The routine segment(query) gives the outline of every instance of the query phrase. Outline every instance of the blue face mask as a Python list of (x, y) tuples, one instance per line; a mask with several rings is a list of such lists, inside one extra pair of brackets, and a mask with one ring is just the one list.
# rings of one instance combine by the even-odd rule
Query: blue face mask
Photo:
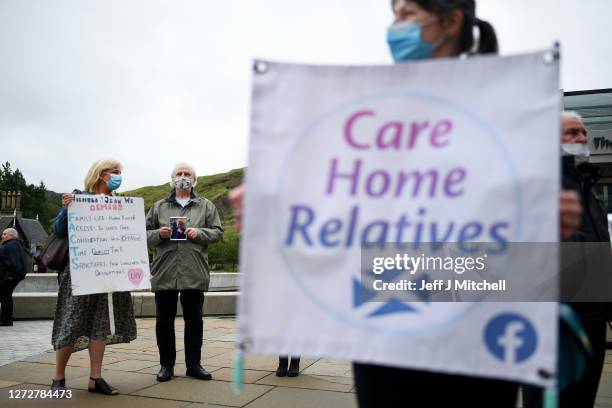
[(110, 178), (106, 183), (108, 188), (112, 191), (113, 191), (119, 188), (122, 182), (122, 175), (112, 174), (111, 173)]
[(406, 61), (425, 59), (430, 58), (434, 49), (441, 44), (435, 45), (422, 40), (421, 35), (423, 24), (418, 22), (408, 22), (392, 25), (388, 30), (387, 37), (387, 41), (393, 58), (396, 63)]

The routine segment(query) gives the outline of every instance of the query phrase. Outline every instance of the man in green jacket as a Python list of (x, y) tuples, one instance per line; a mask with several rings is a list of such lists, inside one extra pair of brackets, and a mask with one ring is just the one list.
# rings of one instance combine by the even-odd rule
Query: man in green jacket
[[(168, 197), (157, 202), (151, 207), (146, 217), (147, 240), (149, 245), (154, 246), (156, 251), (152, 264), (152, 289), (155, 293), (156, 311), (156, 334), (161, 368), (157, 376), (157, 381), (168, 381), (173, 377), (176, 354), (174, 323), (176, 315), (179, 293), (185, 322), (184, 337), (185, 349), (186, 375), (203, 380), (211, 380), (213, 376), (201, 366), (201, 352), (203, 333), (203, 310), (204, 292), (208, 290), (210, 279), (208, 261), (208, 245), (222, 239), (223, 231), (217, 209), (211, 201), (195, 194), (196, 176), (193, 167), (185, 163), (177, 164), (171, 174), (173, 190)], [(182, 240), (183, 233), (172, 230), (171, 225), (178, 225), (177, 219), (184, 222), (187, 227)], [(173, 219), (171, 224), (171, 217), (185, 217)]]

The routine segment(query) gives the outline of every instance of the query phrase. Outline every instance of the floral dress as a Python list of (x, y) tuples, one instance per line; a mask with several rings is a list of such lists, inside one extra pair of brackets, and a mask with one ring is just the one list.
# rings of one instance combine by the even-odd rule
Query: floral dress
[[(59, 288), (52, 335), (52, 344), (55, 350), (73, 344), (75, 352), (88, 347), (90, 338), (96, 340), (103, 340), (107, 344), (126, 343), (136, 339), (137, 332), (132, 300), (130, 292), (116, 292), (112, 295), (115, 332), (111, 334), (111, 326), (109, 314), (108, 294), (97, 294), (77, 296), (72, 296), (70, 264), (69, 261), (63, 271), (58, 272)], [(67, 217), (67, 211), (64, 207), (59, 213), (52, 227), (53, 233), (62, 238), (68, 236)]]

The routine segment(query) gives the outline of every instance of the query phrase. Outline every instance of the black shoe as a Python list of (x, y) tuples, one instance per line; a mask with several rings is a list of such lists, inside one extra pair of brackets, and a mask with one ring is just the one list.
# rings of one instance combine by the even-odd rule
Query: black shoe
[(0, 326), (13, 326), (13, 321), (1, 321), (0, 324)]
[(95, 387), (93, 388), (88, 388), (88, 391), (91, 392), (100, 393), (106, 395), (117, 395), (119, 394), (118, 390), (111, 386), (102, 378), (94, 378), (90, 377), (90, 380), (94, 381)]
[(52, 381), (51, 388), (52, 391), (57, 391), (64, 390), (66, 389), (65, 378), (58, 380), (53, 379)]
[(162, 382), (168, 381), (171, 380), (174, 375), (173, 368), (174, 367), (161, 366), (161, 368), (158, 373), (156, 379), (157, 377), (157, 381)]
[(293, 359), (292, 357), (290, 364), (287, 374), (288, 377), (295, 377), (299, 375), (299, 366), (300, 360), (299, 358)]
[(279, 357), (279, 362), (278, 367), (276, 371), (276, 376), (281, 377), (285, 377), (287, 374), (288, 357)]
[(202, 380), (210, 380), (212, 379), (212, 375), (202, 367), (199, 365), (195, 365), (197, 366), (189, 366), (186, 371), (186, 375), (190, 377), (196, 378)]

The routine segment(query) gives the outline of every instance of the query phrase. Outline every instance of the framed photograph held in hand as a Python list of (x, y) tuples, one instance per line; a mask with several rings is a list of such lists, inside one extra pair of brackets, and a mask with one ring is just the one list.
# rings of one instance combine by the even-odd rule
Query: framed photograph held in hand
[(187, 240), (186, 231), (187, 228), (186, 225), (187, 220), (186, 217), (169, 217), (170, 225), (172, 231), (171, 235), (170, 240)]

